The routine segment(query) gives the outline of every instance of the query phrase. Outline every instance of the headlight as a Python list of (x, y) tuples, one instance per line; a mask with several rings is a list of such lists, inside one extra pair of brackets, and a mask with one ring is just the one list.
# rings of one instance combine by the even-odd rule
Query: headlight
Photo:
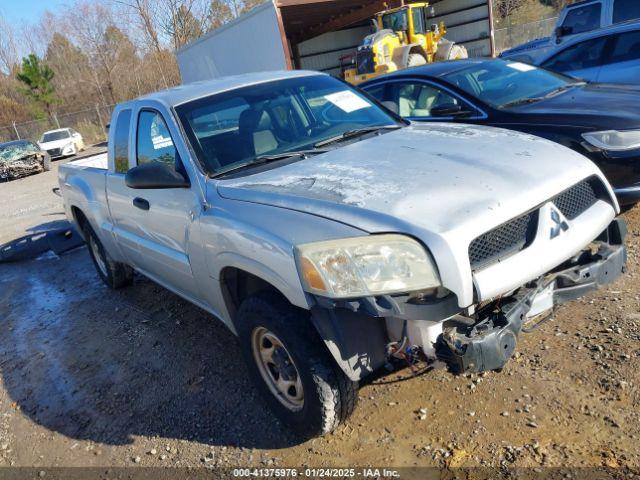
[(420, 244), (411, 238), (400, 235), (389, 234), (352, 238), (299, 245), (295, 251), (297, 265), (304, 288), (308, 292), (332, 298), (351, 298), (414, 291), (440, 286), (440, 279), (436, 268), (430, 256)]
[(638, 149), (640, 148), (640, 130), (631, 130), (623, 131), (609, 130), (611, 131), (592, 132), (583, 134), (582, 137), (592, 145), (604, 150), (615, 151), (624, 151)]

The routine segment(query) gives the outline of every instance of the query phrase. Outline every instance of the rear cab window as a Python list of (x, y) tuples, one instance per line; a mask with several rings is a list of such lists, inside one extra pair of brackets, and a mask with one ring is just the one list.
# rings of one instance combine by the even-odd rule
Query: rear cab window
[(116, 121), (113, 141), (114, 143), (114, 159), (115, 171), (116, 173), (125, 174), (129, 169), (129, 136), (131, 120), (131, 109), (126, 109), (119, 112)]

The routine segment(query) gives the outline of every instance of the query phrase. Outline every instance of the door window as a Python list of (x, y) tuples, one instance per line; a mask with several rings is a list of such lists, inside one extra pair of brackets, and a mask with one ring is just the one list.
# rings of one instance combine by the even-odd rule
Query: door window
[(618, 35), (612, 52), (611, 57), (607, 63), (616, 63), (640, 59), (640, 31), (635, 31)]
[(424, 34), (426, 31), (425, 24), (424, 11), (424, 7), (416, 7), (412, 9), (412, 16), (415, 34)]
[(633, 19), (636, 19), (640, 18), (640, 1), (636, 0), (615, 0), (613, 12), (613, 23), (617, 23)]
[(602, 65), (604, 60), (605, 48), (609, 37), (601, 37), (573, 45), (562, 51), (550, 59), (543, 63), (543, 67), (559, 72), (568, 72), (591, 68)]
[(432, 85), (420, 82), (398, 82), (395, 86), (393, 97), (397, 105), (399, 115), (403, 117), (410, 117), (423, 118), (432, 116), (431, 110), (437, 107), (445, 105), (459, 104), (459, 100), (446, 92)]
[(126, 173), (129, 169), (129, 157), (128, 153), (129, 147), (129, 135), (131, 119), (131, 110), (127, 109), (120, 112), (117, 117), (115, 131), (113, 140), (114, 144), (115, 173)]
[(172, 166), (176, 165), (177, 152), (165, 122), (160, 114), (152, 111), (145, 110), (140, 113), (138, 121), (137, 138), (137, 164), (141, 165), (152, 162), (161, 162)]
[(602, 7), (600, 3), (595, 3), (593, 4), (587, 5), (569, 10), (562, 25), (564, 27), (568, 29), (570, 34), (576, 34), (593, 30), (600, 27), (601, 11)]

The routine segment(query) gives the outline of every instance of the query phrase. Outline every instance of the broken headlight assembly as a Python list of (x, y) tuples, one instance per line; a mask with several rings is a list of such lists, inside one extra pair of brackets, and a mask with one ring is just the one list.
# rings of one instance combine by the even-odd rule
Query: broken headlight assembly
[(418, 242), (407, 236), (392, 234), (386, 234), (310, 243), (297, 246), (295, 252), (297, 267), (305, 290), (310, 293), (331, 298), (357, 298), (421, 290), (439, 287), (441, 283), (437, 269), (430, 255)]
[(640, 130), (628, 130), (624, 131), (610, 130), (609, 131), (591, 132), (582, 134), (582, 136), (589, 144), (602, 150), (619, 152), (640, 149)]

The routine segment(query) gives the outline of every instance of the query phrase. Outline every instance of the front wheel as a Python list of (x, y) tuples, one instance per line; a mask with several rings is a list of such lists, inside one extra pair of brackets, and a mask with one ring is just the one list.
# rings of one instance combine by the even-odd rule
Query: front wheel
[(407, 65), (408, 67), (412, 67), (426, 65), (427, 61), (425, 57), (420, 54), (416, 53), (411, 53), (413, 54), (409, 54)]
[(247, 298), (239, 308), (237, 322), (242, 352), (254, 383), (276, 416), (299, 435), (307, 439), (329, 433), (350, 416), (357, 402), (358, 383), (350, 380), (334, 362), (308, 318), (308, 312), (292, 306), (278, 292), (264, 291)]
[(51, 159), (49, 155), (47, 154), (45, 155), (44, 155), (42, 160), (43, 170), (46, 171), (50, 171), (51, 169)]

